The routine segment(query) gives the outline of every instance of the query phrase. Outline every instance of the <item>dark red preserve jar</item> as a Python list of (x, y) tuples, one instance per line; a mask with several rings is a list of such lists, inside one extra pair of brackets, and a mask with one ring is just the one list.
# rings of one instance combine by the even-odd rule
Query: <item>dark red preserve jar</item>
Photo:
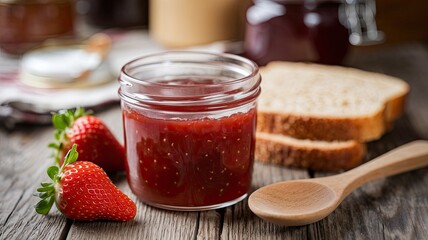
[(383, 40), (383, 34), (377, 30), (375, 19), (375, 0), (255, 0), (254, 5), (247, 10), (247, 24), (244, 48), (246, 56), (255, 61), (260, 65), (265, 65), (271, 61), (279, 60), (290, 61), (303, 61), (327, 64), (340, 64), (346, 55), (350, 44), (357, 45), (369, 45), (378, 43)]
[(72, 0), (0, 0), (0, 48), (6, 52), (13, 54), (21, 54), (30, 49), (40, 44), (47, 39), (54, 37), (65, 36), (72, 36), (74, 28), (74, 5)]
[(255, 1), (254, 5), (247, 10), (247, 23), (245, 43), (245, 52), (248, 57), (254, 60), (260, 65), (264, 65), (273, 60), (302, 61), (308, 61), (329, 64), (337, 64), (341, 62), (346, 54), (349, 46), (348, 37), (348, 30), (339, 20), (339, 7), (342, 3), (337, 0), (265, 0), (261, 1)]
[(122, 69), (120, 77), (120, 91), (127, 159), (127, 178), (132, 191), (147, 204), (162, 208), (176, 210), (203, 210), (219, 208), (231, 205), (245, 198), (250, 190), (254, 156), (256, 113), (256, 100), (260, 92), (260, 78), (257, 65), (251, 61), (241, 57), (227, 54), (215, 54), (192, 52), (167, 52), (140, 58), (125, 65)]
[(120, 28), (124, 27), (147, 26), (148, 22), (148, 4), (149, 0), (78, 0), (76, 10), (80, 13), (84, 15), (84, 19), (91, 25), (104, 28)]

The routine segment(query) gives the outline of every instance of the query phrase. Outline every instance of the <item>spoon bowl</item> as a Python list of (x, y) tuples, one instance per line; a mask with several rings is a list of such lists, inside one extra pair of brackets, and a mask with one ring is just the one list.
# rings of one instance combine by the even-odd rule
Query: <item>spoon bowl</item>
[(317, 182), (313, 182), (309, 180), (303, 181), (290, 181), (273, 184), (259, 190), (256, 194), (252, 194), (249, 199), (249, 205), (254, 213), (264, 219), (272, 222), (276, 224), (288, 226), (302, 225), (317, 221), (324, 217), (324, 214), (330, 214), (336, 207), (336, 200), (337, 196), (336, 192), (327, 185)]
[(372, 180), (428, 166), (428, 141), (418, 140), (407, 144), (397, 148), (369, 162), (342, 174), (327, 177), (279, 182), (261, 188), (257, 190), (250, 195), (248, 203), (250, 208), (256, 215), (265, 220), (279, 225), (290, 226), (297, 226), (309, 224), (323, 219), (336, 209), (343, 200), (354, 190), (360, 186)]

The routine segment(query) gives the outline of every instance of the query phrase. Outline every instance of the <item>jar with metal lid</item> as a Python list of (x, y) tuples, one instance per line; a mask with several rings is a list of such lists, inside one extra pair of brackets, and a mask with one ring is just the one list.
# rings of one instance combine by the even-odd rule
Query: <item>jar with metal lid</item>
[(0, 0), (0, 48), (9, 53), (16, 54), (21, 54), (27, 50), (39, 44), (49, 38), (67, 35), (72, 35), (74, 28), (74, 3), (70, 0)]
[(375, 20), (375, 5), (373, 0), (349, 0), (345, 2), (338, 0), (256, 0), (254, 5), (247, 10), (247, 22), (245, 42), (244, 47), (246, 56), (254, 60), (260, 65), (264, 65), (271, 61), (279, 60), (294, 61), (305, 61), (329, 64), (340, 64), (346, 55), (350, 45), (374, 44), (382, 40), (383, 34), (377, 31)]
[(125, 144), (127, 159), (126, 163), (127, 177), (131, 190), (141, 199), (148, 204), (165, 209), (189, 211), (214, 209), (228, 206), (238, 202), (245, 198), (250, 190), (254, 157), (256, 113), (256, 100), (260, 93), (260, 84), (261, 80), (257, 65), (248, 59), (228, 54), (215, 54), (195, 52), (167, 52), (139, 58), (125, 65), (122, 69), (119, 80), (121, 84), (119, 92), (121, 99)]

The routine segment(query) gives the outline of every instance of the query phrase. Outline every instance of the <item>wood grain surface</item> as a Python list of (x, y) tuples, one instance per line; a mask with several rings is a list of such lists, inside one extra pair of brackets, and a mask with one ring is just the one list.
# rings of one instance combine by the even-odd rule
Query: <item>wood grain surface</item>
[[(120, 223), (105, 221), (98, 221), (89, 223), (67, 220), (56, 209), (47, 216), (36, 215), (33, 206), (38, 200), (32, 195), (40, 182), (48, 178), (44, 170), (52, 163), (47, 145), (52, 139), (53, 128), (46, 126), (20, 126), (13, 131), (0, 130), (0, 239), (167, 239), (426, 239), (428, 235), (428, 169), (423, 169), (368, 183), (346, 198), (339, 208), (326, 218), (316, 223), (301, 227), (280, 227), (266, 222), (256, 217), (249, 209), (246, 200), (225, 209), (201, 212), (176, 212), (157, 209), (146, 205), (140, 201), (131, 193), (124, 176), (114, 176), (113, 180), (131, 199), (136, 201), (138, 210), (136, 219), (130, 222)], [(412, 88), (405, 115), (397, 122), (392, 131), (379, 140), (368, 144), (367, 161), (395, 147), (412, 140), (428, 138), (428, 50), (426, 45), (416, 43), (378, 49), (368, 52), (353, 52), (347, 60), (347, 65), (367, 70), (385, 73), (402, 78), (408, 82)], [(317, 173), (265, 164), (256, 163), (254, 168), (252, 190), (274, 182), (291, 179), (297, 179), (330, 175), (325, 173)], [(116, 106), (97, 114), (112, 130), (117, 137), (122, 140), (122, 124), (119, 106)]]

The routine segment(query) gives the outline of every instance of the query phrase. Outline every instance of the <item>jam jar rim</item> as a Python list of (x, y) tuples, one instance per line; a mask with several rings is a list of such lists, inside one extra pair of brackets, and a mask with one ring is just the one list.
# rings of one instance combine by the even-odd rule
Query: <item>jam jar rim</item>
[[(249, 102), (255, 99), (259, 96), (261, 89), (260, 85), (261, 79), (258, 65), (253, 61), (243, 57), (226, 53), (215, 53), (199, 51), (184, 51), (175, 50), (156, 53), (143, 56), (130, 61), (121, 68), (121, 72), (119, 76), (119, 81), (121, 85), (119, 89), (119, 94), (122, 100), (137, 106), (164, 109), (162, 110), (174, 109), (174, 111), (189, 111), (193, 112), (197, 111), (214, 110), (230, 108), (234, 106), (240, 106)], [(129, 71), (135, 68), (150, 65), (149, 63), (144, 63), (144, 60), (150, 60), (150, 58), (176, 56), (181, 54), (190, 56), (193, 55), (209, 57), (216, 59), (226, 59), (230, 61), (220, 61), (217, 63), (224, 64), (242, 63), (246, 66), (240, 66), (246, 69), (248, 73), (241, 77), (228, 79), (227, 80), (203, 86), (214, 89), (224, 86), (232, 86), (231, 93), (223, 95), (217, 93), (226, 93), (226, 91), (212, 92), (198, 96), (200, 98), (195, 98), (187, 99), (183, 96), (171, 96), (129, 93), (123, 88), (134, 83), (142, 86), (175, 90), (180, 89), (184, 91), (202, 87), (198, 85), (189, 85), (183, 84), (173, 85), (163, 82), (146, 81), (133, 76)], [(176, 59), (171, 61), (163, 59), (162, 59), (150, 64), (159, 64), (166, 61), (170, 63), (176, 63), (182, 61)], [(243, 86), (246, 85), (246, 89), (238, 88), (232, 88), (235, 87)], [(240, 89), (242, 91), (233, 92)]]

